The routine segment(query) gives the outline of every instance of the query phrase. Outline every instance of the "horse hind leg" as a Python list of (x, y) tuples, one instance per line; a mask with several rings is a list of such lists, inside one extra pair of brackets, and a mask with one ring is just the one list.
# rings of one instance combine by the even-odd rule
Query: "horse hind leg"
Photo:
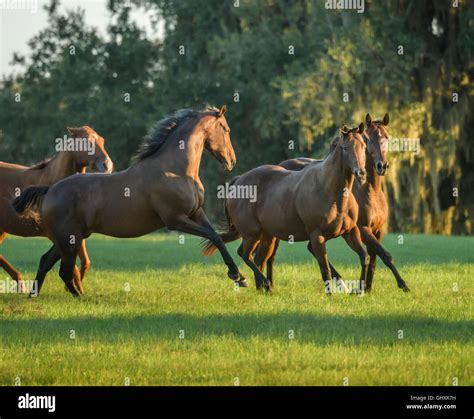
[(254, 254), (255, 262), (259, 269), (263, 273), (264, 266), (266, 266), (266, 275), (267, 279), (273, 288), (273, 264), (278, 246), (279, 240), (273, 237), (271, 238), (262, 240), (259, 244)]
[(33, 288), (30, 293), (29, 297), (38, 297), (42, 287), (47, 274), (61, 257), (57, 247), (53, 245), (45, 254), (41, 257)]
[(258, 239), (247, 238), (243, 238), (242, 244), (237, 251), (239, 255), (244, 261), (252, 270), (254, 274), (256, 285), (257, 290), (264, 288), (271, 293), (271, 285), (267, 279), (259, 269), (255, 263), (252, 254), (259, 243)]
[[(55, 231), (53, 234), (55, 237), (54, 241), (59, 251), (61, 262), (59, 274), (69, 292), (75, 297), (79, 297), (81, 294), (81, 290), (78, 285), (78, 280), (80, 283), (80, 277), (78, 268), (76, 266), (76, 262), (82, 241), (82, 234), (80, 233), (80, 229), (70, 227), (68, 234), (66, 229), (60, 228), (63, 226), (55, 225)], [(74, 241), (70, 240), (74, 237)]]
[(67, 288), (71, 294), (75, 297), (80, 297), (81, 294), (76, 285), (76, 281), (74, 279), (75, 262), (77, 257), (78, 248), (71, 248), (73, 249), (61, 250), (61, 264), (59, 274), (61, 278), (64, 282)]
[(79, 250), (78, 256), (81, 262), (80, 272), (76, 265), (74, 271), (74, 282), (81, 295), (84, 295), (83, 283), (86, 273), (89, 271), (91, 264), (88, 254), (85, 240), (82, 240)]
[(277, 251), (279, 246), (280, 240), (276, 239), (274, 243), (273, 251), (271, 257), (268, 259), (267, 264), (267, 277), (273, 288), (273, 266)]
[(74, 265), (73, 276), (73, 281), (77, 290), (78, 290), (81, 295), (84, 295), (84, 291), (82, 283), (81, 273), (79, 269), (76, 265)]
[(253, 258), (260, 271), (263, 273), (266, 263), (271, 256), (273, 251), (274, 243), (273, 238), (262, 238), (258, 244), (253, 254)]
[(91, 262), (89, 257), (88, 254), (85, 240), (83, 240), (78, 255), (81, 262), (80, 277), (82, 283), (86, 274), (89, 270), (91, 265)]

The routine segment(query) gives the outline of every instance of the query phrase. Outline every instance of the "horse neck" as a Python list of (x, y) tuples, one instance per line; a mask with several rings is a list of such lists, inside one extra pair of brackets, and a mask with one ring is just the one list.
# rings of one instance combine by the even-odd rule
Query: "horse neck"
[(35, 169), (35, 178), (40, 181), (41, 184), (48, 185), (53, 184), (67, 177), (77, 173), (78, 169), (74, 160), (71, 153), (62, 151), (52, 158), (52, 159), (44, 168), (40, 169)]
[[(341, 205), (348, 202), (349, 193), (344, 193), (345, 190), (351, 193), (354, 180), (354, 176), (350, 171), (344, 170), (341, 152), (339, 148), (335, 149), (323, 162), (317, 164), (321, 164), (320, 182), (328, 195), (335, 202)], [(315, 164), (314, 169), (318, 168)]]
[[(190, 177), (194, 179), (198, 179), (201, 159), (204, 148), (204, 143), (205, 135), (198, 122), (187, 137), (181, 137), (179, 131), (175, 133), (173, 137), (166, 142), (162, 153), (158, 153), (157, 157), (160, 161), (160, 166), (165, 169), (179, 175)], [(179, 142), (184, 140), (184, 148), (179, 146), (183, 143)], [(183, 156), (180, 155), (182, 152)]]
[(369, 189), (377, 192), (381, 191), (382, 187), (382, 177), (376, 173), (374, 161), (371, 155), (366, 150), (366, 166), (365, 166), (367, 174), (367, 184), (370, 188)]

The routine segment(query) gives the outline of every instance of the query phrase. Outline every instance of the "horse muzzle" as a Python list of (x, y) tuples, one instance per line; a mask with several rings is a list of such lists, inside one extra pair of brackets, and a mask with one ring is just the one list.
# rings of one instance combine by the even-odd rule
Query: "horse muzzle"
[(365, 169), (361, 169), (357, 168), (355, 169), (354, 170), (354, 174), (358, 179), (361, 185), (364, 185), (366, 182), (366, 176), (367, 174)]
[(228, 171), (232, 171), (236, 164), (236, 160), (235, 159), (231, 160), (228, 160), (226, 159), (222, 161), (222, 165), (223, 169)]
[(91, 169), (95, 170), (101, 173), (112, 173), (113, 169), (113, 162), (109, 159), (104, 160), (106, 161), (95, 161), (92, 166)]
[(378, 161), (375, 166), (376, 171), (378, 175), (382, 176), (385, 175), (386, 172), (390, 166), (388, 162), (387, 161), (383, 162), (382, 161)]

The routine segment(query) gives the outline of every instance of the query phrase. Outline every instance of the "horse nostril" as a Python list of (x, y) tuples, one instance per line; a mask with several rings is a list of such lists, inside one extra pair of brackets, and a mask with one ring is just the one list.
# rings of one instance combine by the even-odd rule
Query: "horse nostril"
[(361, 169), (360, 171), (362, 176), (365, 176), (366, 174), (366, 170), (365, 169)]
[(376, 167), (379, 172), (382, 171), (384, 164), (383, 166), (382, 162), (378, 161), (380, 162), (377, 162)]
[(389, 169), (390, 165), (389, 162), (385, 162), (384, 167), (385, 170)]

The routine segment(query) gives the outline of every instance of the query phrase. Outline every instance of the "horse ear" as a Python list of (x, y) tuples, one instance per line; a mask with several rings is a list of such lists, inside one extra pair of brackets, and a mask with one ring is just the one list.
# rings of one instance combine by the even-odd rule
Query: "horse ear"
[(361, 134), (363, 133), (365, 128), (364, 129), (364, 124), (362, 121), (358, 128), (358, 133)]
[(372, 119), (370, 114), (368, 112), (365, 119), (366, 125), (368, 128), (371, 125)]
[(389, 123), (389, 115), (387, 112), (384, 116), (383, 121), (382, 120), (383, 125), (387, 126)]
[(67, 129), (68, 133), (72, 136), (73, 135), (77, 132), (77, 128), (75, 128), (67, 127)]
[(347, 126), (345, 125), (343, 125), (340, 130), (340, 131), (343, 135), (347, 135), (349, 132), (349, 130)]
[(226, 113), (227, 109), (227, 106), (224, 104), (221, 108), (219, 112), (218, 113), (217, 117), (221, 117), (222, 116)]

